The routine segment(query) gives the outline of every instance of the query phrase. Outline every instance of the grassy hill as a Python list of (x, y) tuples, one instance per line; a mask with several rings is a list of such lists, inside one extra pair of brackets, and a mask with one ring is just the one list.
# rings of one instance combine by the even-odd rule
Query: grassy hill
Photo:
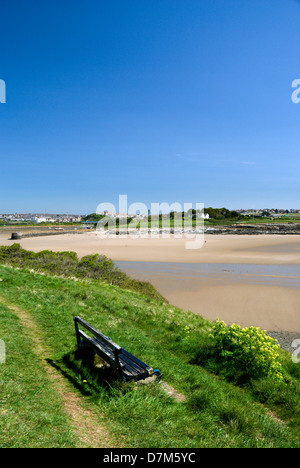
[[(0, 365), (0, 447), (122, 447), (140, 448), (253, 447), (300, 447), (300, 364), (293, 364), (289, 354), (280, 349), (279, 358), (285, 377), (283, 382), (275, 382), (269, 377), (261, 376), (253, 378), (228, 369), (225, 364), (229, 360), (217, 358), (213, 351), (217, 346), (211, 335), (212, 323), (194, 314), (183, 311), (164, 302), (161, 298), (140, 290), (135, 291), (131, 282), (130, 288), (120, 287), (102, 279), (79, 277), (66, 278), (47, 273), (8, 265), (10, 256), (2, 252), (0, 275), (0, 338), (6, 345), (6, 362)], [(120, 382), (108, 368), (95, 366), (89, 355), (85, 358), (77, 355), (73, 319), (78, 314), (148, 364), (162, 372), (162, 380), (145, 385)]]

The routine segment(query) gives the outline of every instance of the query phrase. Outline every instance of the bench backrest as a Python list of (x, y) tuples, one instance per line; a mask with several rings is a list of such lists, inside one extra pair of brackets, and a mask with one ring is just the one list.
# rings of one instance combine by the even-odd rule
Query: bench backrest
[[(80, 324), (93, 334), (94, 336), (104, 342), (107, 347), (113, 352), (120, 352), (122, 349), (119, 345), (115, 343), (108, 337), (103, 334), (79, 316), (76, 316), (74, 319), (76, 331), (77, 332), (75, 333), (80, 335), (80, 331), (78, 327), (78, 323)], [(78, 335), (77, 338), (78, 340)]]

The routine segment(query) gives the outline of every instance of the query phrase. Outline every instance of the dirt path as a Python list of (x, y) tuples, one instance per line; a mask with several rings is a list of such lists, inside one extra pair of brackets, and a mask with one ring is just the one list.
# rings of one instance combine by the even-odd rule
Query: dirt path
[(110, 435), (108, 430), (103, 423), (100, 425), (94, 414), (90, 411), (83, 407), (81, 397), (72, 391), (70, 387), (61, 374), (54, 369), (47, 361), (47, 351), (40, 337), (42, 336), (37, 325), (26, 311), (8, 302), (4, 298), (0, 297), (0, 302), (7, 307), (20, 318), (24, 325), (28, 330), (32, 341), (35, 347), (35, 353), (40, 358), (50, 380), (55, 389), (61, 397), (62, 403), (66, 412), (70, 417), (71, 423), (80, 442), (78, 448), (82, 448), (86, 447), (93, 448), (113, 448), (118, 446)]

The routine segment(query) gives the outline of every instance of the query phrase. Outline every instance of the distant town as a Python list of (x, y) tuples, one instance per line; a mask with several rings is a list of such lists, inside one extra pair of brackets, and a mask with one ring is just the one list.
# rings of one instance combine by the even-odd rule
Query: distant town
[[(137, 213), (134, 215), (126, 213), (114, 213), (105, 212), (97, 214), (94, 213), (89, 215), (71, 214), (59, 214), (37, 213), (6, 213), (0, 214), (0, 224), (13, 224), (17, 223), (24, 224), (59, 223), (86, 223), (95, 221), (103, 216), (115, 218), (125, 218), (147, 219), (150, 214), (144, 215)], [(273, 219), (285, 217), (288, 215), (300, 215), (300, 209), (287, 209), (265, 208), (257, 210), (255, 209), (239, 209), (232, 211), (223, 208), (221, 209), (207, 208), (197, 217), (201, 217), (207, 220), (214, 218), (214, 212), (217, 211), (222, 213), (222, 210), (228, 212), (233, 219), (235, 216), (252, 218), (250, 217), (263, 218), (268, 217)], [(195, 210), (189, 210), (188, 214), (192, 216), (196, 214)], [(180, 215), (180, 213), (176, 213), (176, 215)]]
[(35, 214), (29, 213), (23, 213), (21, 214), (17, 213), (12, 214), (0, 214), (0, 222), (21, 223), (39, 224), (42, 223), (80, 223), (83, 217), (81, 215), (63, 214), (56, 214), (34, 213)]

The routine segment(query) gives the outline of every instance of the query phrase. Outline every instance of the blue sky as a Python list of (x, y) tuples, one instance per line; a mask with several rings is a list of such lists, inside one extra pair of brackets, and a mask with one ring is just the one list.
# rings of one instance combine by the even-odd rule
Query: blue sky
[(119, 194), (127, 194), (129, 203), (204, 203), (205, 207), (250, 208), (300, 208), (300, 148), (299, 141), (300, 107), (291, 101), (292, 81), (300, 77), (300, 2), (296, 0), (104, 0), (69, 1), (1, 0), (1, 19), (0, 78), (6, 82), (6, 104), (0, 104), (0, 152), (1, 162), (0, 213), (16, 212), (87, 213), (96, 211), (97, 205), (104, 202), (118, 203)]

